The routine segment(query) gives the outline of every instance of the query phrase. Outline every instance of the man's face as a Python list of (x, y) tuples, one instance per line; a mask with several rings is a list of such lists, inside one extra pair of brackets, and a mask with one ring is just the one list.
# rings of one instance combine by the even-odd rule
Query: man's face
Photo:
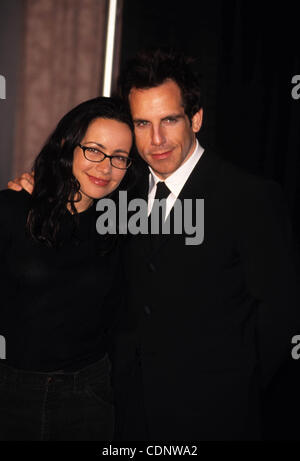
[(200, 130), (202, 122), (202, 109), (194, 115), (191, 123), (184, 110), (180, 88), (173, 80), (166, 80), (164, 83), (156, 87), (148, 89), (140, 89), (134, 88), (130, 91), (129, 98), (130, 107), (135, 129), (135, 139), (137, 148), (141, 156), (152, 168), (159, 178), (165, 179), (180, 167), (191, 155), (195, 147), (196, 140), (195, 133)]

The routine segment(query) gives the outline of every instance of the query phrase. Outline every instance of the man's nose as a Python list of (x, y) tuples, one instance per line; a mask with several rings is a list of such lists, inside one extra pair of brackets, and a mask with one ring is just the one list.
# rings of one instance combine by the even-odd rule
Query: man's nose
[(161, 126), (155, 127), (153, 125), (152, 130), (152, 140), (151, 140), (153, 145), (158, 146), (164, 144), (165, 140), (165, 136), (163, 130)]

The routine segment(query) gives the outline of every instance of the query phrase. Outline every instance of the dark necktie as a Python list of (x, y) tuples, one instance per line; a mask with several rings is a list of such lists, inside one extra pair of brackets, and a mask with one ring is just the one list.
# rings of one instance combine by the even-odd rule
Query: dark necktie
[(171, 192), (165, 183), (161, 181), (157, 183), (157, 187), (155, 197), (155, 199), (159, 199), (160, 200), (168, 197)]
[[(165, 199), (169, 196), (171, 192), (165, 183), (161, 181), (157, 183), (156, 193), (154, 199), (160, 200)], [(158, 245), (159, 240), (159, 236), (160, 232), (161, 234), (162, 224), (164, 220), (164, 216), (162, 216), (162, 210), (160, 207), (159, 212), (159, 234), (153, 234), (151, 236), (151, 241), (152, 247), (153, 249), (157, 247)], [(149, 220), (151, 221), (151, 215), (153, 208), (153, 206), (151, 211), (151, 212), (149, 216)], [(151, 225), (150, 221), (149, 224)]]

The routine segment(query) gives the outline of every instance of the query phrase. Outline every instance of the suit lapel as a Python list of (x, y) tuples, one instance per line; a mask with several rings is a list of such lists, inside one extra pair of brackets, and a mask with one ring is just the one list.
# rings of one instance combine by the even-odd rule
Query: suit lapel
[[(207, 199), (211, 191), (216, 187), (214, 179), (216, 171), (221, 166), (221, 159), (212, 152), (205, 150), (189, 177), (181, 191), (178, 197), (178, 200), (191, 199), (202, 198)], [(142, 246), (146, 256), (148, 257), (157, 253), (170, 239), (173, 233), (174, 206), (170, 212), (169, 218), (171, 219), (171, 234), (162, 234), (155, 236), (155, 246), (151, 246), (151, 235), (140, 235), (141, 239), (143, 243)], [(140, 180), (136, 188), (136, 196), (145, 200), (148, 201), (149, 178), (148, 169), (147, 171)]]
[(198, 198), (205, 198), (210, 191), (214, 189), (214, 178), (216, 171), (220, 164), (220, 159), (212, 152), (205, 150), (202, 155), (189, 177), (181, 191), (178, 198), (179, 200)]
[[(215, 189), (215, 185), (214, 180), (216, 169), (220, 166), (221, 162), (218, 156), (217, 156), (212, 152), (205, 150), (189, 177), (181, 191), (177, 199), (183, 202), (184, 199), (208, 198), (210, 191)], [(171, 220), (170, 234), (161, 234), (156, 237), (157, 241), (154, 248), (152, 250), (151, 255), (157, 253), (171, 238), (174, 232), (174, 208), (173, 206), (169, 216)], [(184, 235), (184, 227), (182, 227), (183, 233)]]
[[(131, 198), (136, 198), (141, 199), (148, 203), (149, 178), (149, 169), (146, 167), (141, 176), (139, 180), (131, 194)], [(131, 245), (134, 246), (134, 251), (139, 251), (139, 250), (143, 253), (145, 258), (148, 258), (151, 248), (149, 236), (148, 234), (144, 235), (145, 234), (139, 234), (131, 237)], [(130, 217), (130, 214), (127, 216)]]

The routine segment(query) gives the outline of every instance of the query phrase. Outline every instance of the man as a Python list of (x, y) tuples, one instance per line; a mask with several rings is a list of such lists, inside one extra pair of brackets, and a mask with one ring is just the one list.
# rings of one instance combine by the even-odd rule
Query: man
[(157, 191), (165, 193), (168, 214), (174, 219), (174, 202), (190, 199), (196, 212), (198, 199), (204, 199), (204, 241), (197, 245), (187, 245), (185, 235), (136, 235), (129, 238), (124, 250), (124, 262), (129, 300), (116, 336), (115, 383), (118, 440), (234, 440), (257, 439), (261, 438), (261, 394), (273, 377), (289, 351), (292, 336), (297, 332), (298, 322), (295, 297), (296, 284), (292, 258), (291, 232), (279, 186), (241, 171), (199, 145), (196, 136), (201, 128), (203, 115), (199, 82), (185, 56), (158, 51), (137, 56), (125, 69), (120, 80), (122, 95), (128, 100), (134, 122), (136, 146), (142, 158), (150, 166), (137, 185), (134, 196), (147, 199), (149, 214)]
[[(172, 209), (175, 199), (204, 199), (204, 241), (199, 245), (187, 245), (185, 239), (177, 235), (160, 235), (152, 245), (150, 236), (133, 236), (126, 247), (124, 260), (128, 291), (127, 326), (119, 337), (119, 354), (124, 379), (117, 394), (117, 402), (122, 403), (119, 433), (126, 439), (167, 440), (235, 440), (260, 438), (260, 402), (262, 389), (267, 386), (289, 349), (291, 339), (298, 326), (295, 299), (295, 278), (291, 257), (292, 248), (290, 230), (279, 186), (250, 175), (227, 163), (213, 153), (201, 147), (196, 138), (202, 123), (203, 113), (199, 83), (188, 62), (183, 56), (157, 50), (134, 58), (125, 69), (120, 80), (122, 95), (128, 99), (135, 128), (135, 142), (140, 155), (149, 166), (149, 170), (139, 185), (136, 195), (148, 199), (149, 213), (158, 183), (162, 181), (168, 187), (167, 208)], [(129, 359), (130, 347), (132, 352), (131, 363)]]

